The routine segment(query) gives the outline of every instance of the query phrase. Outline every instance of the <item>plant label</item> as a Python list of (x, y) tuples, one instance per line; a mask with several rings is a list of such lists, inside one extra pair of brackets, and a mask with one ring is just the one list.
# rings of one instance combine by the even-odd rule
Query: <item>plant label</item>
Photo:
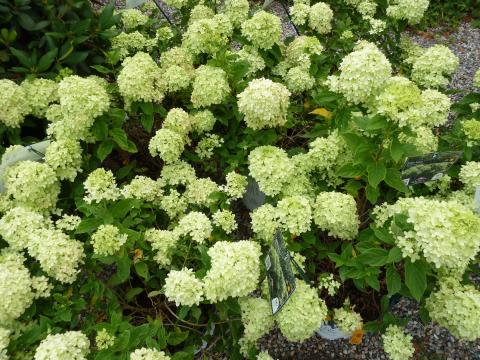
[(430, 153), (422, 156), (408, 157), (401, 171), (402, 177), (402, 181), (408, 186), (420, 184), (430, 181), (438, 181), (461, 156), (463, 152), (457, 151), (450, 151), (446, 152), (438, 152)]
[(296, 286), (295, 277), (291, 265), (291, 258), (286, 246), (281, 232), (277, 230), (268, 253), (265, 258), (265, 264), (267, 272), (267, 277), (271, 302), (272, 311), (272, 315), (275, 315), (286, 303), (295, 290)]

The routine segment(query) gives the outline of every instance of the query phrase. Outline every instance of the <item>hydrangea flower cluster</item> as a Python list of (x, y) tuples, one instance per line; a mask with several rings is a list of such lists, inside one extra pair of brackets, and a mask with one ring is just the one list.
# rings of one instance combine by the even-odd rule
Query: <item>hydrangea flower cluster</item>
[(238, 225), (235, 219), (235, 217), (234, 213), (229, 210), (219, 210), (213, 214), (212, 217), (213, 223), (225, 231), (225, 233), (230, 234), (237, 229)]
[(260, 274), (260, 262), (261, 250), (259, 245), (253, 241), (245, 240), (235, 242), (231, 242), (221, 241), (216, 243), (207, 251), (211, 259), (211, 267), (204, 278), (204, 284), (205, 298), (212, 302), (216, 302), (224, 300), (230, 297), (238, 297), (245, 296), (254, 290), (257, 286)]
[(317, 33), (322, 34), (326, 34), (330, 32), (332, 27), (331, 23), (334, 15), (333, 12), (328, 4), (323, 2), (319, 2), (311, 6), (309, 12), (309, 16), (308, 21), (309, 27), (316, 31)]
[(162, 267), (166, 267), (170, 265), (173, 254), (179, 239), (179, 234), (175, 231), (153, 229), (149, 229), (144, 233), (145, 240), (151, 244), (152, 250), (157, 251), (153, 259)]
[(248, 181), (246, 177), (240, 174), (233, 172), (229, 172), (226, 176), (226, 184), (223, 189), (231, 199), (238, 199), (242, 198), (246, 190), (248, 183)]
[(117, 78), (117, 82), (120, 93), (123, 97), (127, 106), (133, 102), (137, 101), (142, 102), (162, 102), (166, 88), (165, 80), (162, 77), (160, 69), (150, 56), (149, 54), (142, 52), (137, 52), (134, 56), (126, 58), (122, 64), (122, 68)]
[(330, 273), (331, 274), (324, 274), (320, 275), (318, 280), (319, 286), (318, 284), (319, 289), (326, 289), (329, 296), (334, 296), (341, 285), (336, 279), (335, 281), (334, 275)]
[(66, 138), (84, 140), (88, 137), (90, 127), (92, 126), (96, 118), (104, 113), (110, 106), (110, 101), (109, 96), (106, 90), (106, 82), (101, 78), (94, 76), (84, 78), (74, 75), (64, 78), (58, 85), (59, 105), (54, 104), (50, 106), (46, 113), (46, 118), (52, 122), (46, 132), (58, 139)]
[(289, 341), (302, 342), (312, 336), (325, 320), (327, 316), (328, 310), (323, 300), (319, 298), (316, 290), (308, 285), (303, 281), (297, 280), (296, 285), (296, 289), (289, 300), (284, 306), (281, 311), (275, 315), (275, 319), (282, 333)]
[(414, 25), (420, 22), (423, 16), (429, 5), (429, 0), (396, 0), (390, 2), (388, 7), (386, 11), (388, 16), (398, 20), (406, 20), (410, 25)]
[(273, 146), (260, 146), (251, 151), (248, 157), (249, 163), (249, 170), (251, 175), (258, 183), (261, 191), (268, 195), (272, 196), (276, 195), (280, 192), (281, 188), (287, 181), (293, 172), (294, 168), (293, 164), (284, 150)]
[(121, 195), (125, 198), (130, 198), (139, 199), (147, 202), (158, 203), (160, 200), (163, 194), (162, 184), (161, 183), (150, 178), (145, 176), (137, 175), (130, 183), (124, 186), (121, 190)]
[(351, 309), (347, 309), (345, 307), (334, 309), (334, 314), (333, 318), (336, 324), (342, 332), (349, 334), (352, 333), (356, 330), (362, 329), (363, 325), (363, 321), (361, 315), (357, 313)]
[(182, 270), (171, 270), (168, 274), (165, 280), (165, 295), (170, 301), (174, 301), (177, 307), (181, 305), (186, 306), (198, 305), (203, 299), (203, 284), (195, 275), (192, 269), (183, 268)]
[(403, 360), (411, 358), (415, 351), (412, 342), (412, 336), (409, 334), (405, 334), (402, 328), (396, 325), (389, 325), (382, 337), (384, 351), (388, 354), (390, 359), (395, 360)]
[(358, 234), (359, 221), (355, 199), (350, 195), (337, 192), (322, 192), (318, 194), (313, 207), (313, 218), (316, 225), (321, 229), (328, 232), (328, 234), (345, 240), (352, 240)]
[(450, 49), (443, 45), (434, 45), (426, 50), (413, 61), (411, 79), (423, 87), (431, 87), (435, 88), (440, 87), (445, 87), (449, 81), (446, 77), (453, 74), (456, 70), (458, 68), (459, 62), (458, 58)]
[(462, 122), (462, 129), (467, 139), (467, 146), (472, 146), (476, 144), (480, 141), (480, 121), (474, 119), (470, 119)]
[(340, 75), (333, 75), (328, 77), (327, 84), (332, 91), (343, 94), (347, 100), (355, 104), (365, 103), (372, 99), (381, 89), (386, 81), (390, 78), (392, 70), (390, 63), (383, 53), (372, 43), (362, 41), (357, 44), (352, 53), (344, 57), (340, 65)]
[(194, 113), (190, 115), (191, 119), (192, 128), (196, 133), (201, 134), (212, 131), (214, 127), (216, 120), (212, 112), (208, 110), (203, 110)]
[(183, 236), (189, 235), (194, 241), (201, 244), (210, 237), (212, 230), (212, 226), (210, 221), (206, 215), (200, 212), (192, 211), (180, 219), (178, 226), (176, 229), (177, 233)]
[(84, 183), (86, 193), (83, 199), (89, 204), (93, 202), (99, 202), (103, 200), (108, 200), (113, 201), (118, 199), (120, 195), (120, 191), (117, 187), (114, 175), (110, 170), (106, 170), (102, 168), (98, 168), (89, 174), (87, 178)]
[(149, 151), (152, 156), (158, 156), (167, 163), (172, 163), (178, 161), (181, 155), (184, 150), (185, 144), (185, 140), (183, 136), (174, 131), (164, 128), (157, 130), (154, 136), (150, 139), (149, 146)]
[(56, 220), (55, 225), (56, 228), (60, 230), (67, 231), (72, 231), (76, 229), (80, 223), (81, 222), (81, 218), (75, 215), (66, 215), (64, 214), (60, 219)]
[[(152, 349), (145, 348), (141, 348), (136, 350), (130, 354), (130, 360), (170, 360), (171, 358), (165, 354), (165, 352)], [(169, 0), (165, 2), (169, 4), (173, 2), (177, 3), (180, 3), (180, 1), (176, 0)]]
[(49, 165), (55, 172), (59, 180), (66, 180), (73, 181), (78, 173), (82, 171), (81, 167), (82, 163), (82, 148), (79, 142), (72, 139), (61, 139), (53, 142), (47, 147), (45, 154), (45, 163)]
[(274, 319), (272, 315), (269, 301), (262, 298), (248, 297), (239, 299), (239, 302), (241, 310), (242, 323), (244, 327), (244, 331), (242, 339), (244, 342), (250, 346), (255, 346), (257, 340), (272, 329), (274, 325)]
[(213, 201), (210, 197), (210, 195), (220, 190), (219, 186), (213, 181), (209, 178), (198, 178), (189, 183), (184, 194), (186, 198), (190, 204), (195, 204), (199, 206), (207, 206), (211, 205)]
[(107, 330), (105, 328), (99, 331), (98, 330), (95, 340), (96, 345), (99, 350), (107, 349), (113, 346), (115, 342), (115, 336), (109, 334)]
[(127, 240), (127, 234), (121, 234), (119, 229), (113, 225), (101, 225), (95, 232), (91, 237), (91, 239), (93, 246), (93, 251), (95, 254), (103, 256), (112, 255), (119, 251), (122, 245), (124, 245)]
[(386, 205), (378, 208), (373, 212), (377, 217), (376, 221), (381, 227), (388, 219), (396, 214), (405, 214), (408, 218), (408, 222), (413, 228), (404, 231), (400, 234), (392, 232), (396, 240), (397, 245), (401, 250), (404, 257), (409, 257), (413, 262), (422, 255), (426, 260), (437, 268), (442, 268), (449, 271), (463, 272), (470, 261), (480, 249), (480, 218), (473, 213), (471, 209), (455, 201), (444, 201), (420, 197), (416, 198), (404, 198), (391, 205)]
[(36, 211), (45, 212), (52, 210), (55, 207), (60, 190), (60, 185), (55, 172), (48, 164), (31, 161), (21, 161), (8, 168), (4, 180), (6, 196), (11, 197), (15, 206), (22, 206)]
[(282, 30), (281, 29), (281, 22), (278, 16), (268, 13), (262, 10), (256, 13), (249, 19), (243, 22), (241, 26), (242, 35), (250, 41), (254, 47), (267, 50), (273, 47), (277, 43), (279, 42)]
[(112, 39), (112, 49), (118, 52), (121, 59), (125, 59), (127, 56), (135, 54), (142, 51), (150, 52), (155, 47), (157, 43), (157, 39), (153, 38), (149, 38), (144, 35), (138, 31), (134, 31), (128, 33), (122, 32)]
[(224, 70), (220, 68), (207, 65), (202, 65), (196, 69), (193, 84), (193, 90), (191, 96), (191, 102), (195, 108), (206, 107), (215, 104), (221, 104), (231, 91), (227, 80), (227, 76)]
[(211, 55), (226, 47), (232, 34), (233, 27), (228, 16), (224, 14), (218, 14), (212, 17), (200, 19), (192, 22), (183, 35), (183, 45), (191, 54), (198, 55), (204, 53)]
[(28, 101), (28, 105), (30, 109), (30, 113), (35, 116), (40, 118), (45, 116), (45, 113), (49, 105), (58, 101), (59, 99), (58, 89), (58, 85), (55, 81), (47, 79), (37, 78), (32, 80), (28, 79), (22, 82), (21, 86), (25, 93), (26, 100)]
[(439, 281), (440, 285), (438, 290), (432, 293), (426, 301), (426, 307), (432, 320), (447, 328), (453, 335), (460, 339), (472, 341), (480, 338), (480, 292), (471, 285), (462, 285), (457, 280), (450, 278), (444, 278)]
[(191, 165), (183, 161), (179, 161), (171, 164), (164, 165), (161, 172), (161, 177), (156, 182), (161, 182), (167, 185), (175, 186), (178, 185), (187, 185), (195, 181), (196, 177), (195, 170)]
[(460, 170), (459, 177), (460, 181), (465, 185), (465, 189), (470, 192), (475, 191), (476, 187), (480, 185), (480, 162), (470, 161), (463, 165)]
[(224, 4), (225, 7), (224, 10), (225, 13), (234, 27), (239, 27), (242, 23), (248, 19), (249, 8), (249, 4), (248, 0), (226, 0)]
[(219, 135), (215, 134), (206, 134), (206, 136), (200, 140), (197, 146), (195, 151), (201, 159), (209, 159), (213, 156), (213, 152), (216, 148), (221, 147), (224, 141)]
[(275, 207), (267, 203), (255, 209), (251, 214), (251, 223), (252, 229), (257, 235), (261, 239), (269, 243), (273, 237), (276, 231), (280, 224), (276, 211)]
[(262, 351), (257, 355), (257, 356), (256, 360), (274, 360), (269, 354), (268, 352)]
[(139, 10), (137, 9), (132, 8), (130, 9), (126, 9), (122, 11), (121, 12), (121, 19), (123, 26), (126, 31), (130, 31), (134, 30), (139, 27), (145, 25), (148, 21), (148, 16), (144, 14)]
[(238, 95), (238, 106), (239, 110), (244, 116), (247, 126), (255, 130), (283, 126), (286, 122), (287, 108), (288, 110), (290, 93), (284, 85), (272, 81), (264, 78), (260, 78), (251, 81), (243, 92)]
[(90, 342), (86, 336), (81, 331), (68, 331), (62, 334), (48, 335), (40, 344), (36, 350), (34, 358), (36, 360), (63, 360), (67, 359), (76, 360), (86, 360), (89, 353)]
[(292, 196), (288, 197), (285, 197), (278, 202), (275, 210), (279, 220), (285, 230), (287, 230), (292, 234), (299, 235), (310, 230), (312, 218), (312, 211), (309, 199), (303, 196)]
[(14, 82), (7, 79), (0, 79), (0, 121), (9, 127), (20, 127), (20, 124), (23, 123), (24, 118), (30, 111), (29, 105), (25, 90)]

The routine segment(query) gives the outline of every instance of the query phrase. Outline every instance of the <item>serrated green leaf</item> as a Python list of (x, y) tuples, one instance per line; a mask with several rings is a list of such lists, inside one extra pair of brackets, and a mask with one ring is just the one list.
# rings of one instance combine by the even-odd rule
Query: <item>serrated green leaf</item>
[(411, 294), (417, 301), (420, 301), (425, 291), (427, 286), (426, 271), (424, 264), (418, 261), (412, 263), (409, 259), (405, 263), (405, 283)]
[(368, 165), (367, 169), (368, 175), (368, 181), (371, 186), (375, 188), (379, 185), (380, 182), (384, 180), (387, 173), (387, 170), (383, 162), (379, 162)]
[(404, 182), (403, 182), (401, 178), (401, 174), (397, 169), (389, 168), (387, 171), (385, 178), (385, 183), (391, 187), (401, 192), (406, 192), (408, 189)]
[(99, 146), (96, 153), (98, 158), (103, 162), (107, 156), (111, 153), (114, 147), (114, 143), (112, 141), (108, 140), (107, 141), (103, 141)]
[(400, 275), (396, 269), (392, 266), (388, 266), (386, 272), (386, 281), (388, 293), (390, 296), (399, 292), (401, 288), (401, 279)]

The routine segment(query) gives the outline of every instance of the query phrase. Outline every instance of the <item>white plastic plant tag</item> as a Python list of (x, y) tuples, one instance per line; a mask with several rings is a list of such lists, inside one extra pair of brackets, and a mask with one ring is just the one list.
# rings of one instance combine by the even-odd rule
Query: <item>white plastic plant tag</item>
[(44, 156), (46, 149), (50, 143), (50, 140), (44, 141), (26, 146), (22, 146), (3, 155), (0, 166), (0, 192), (4, 192), (4, 184), (3, 179), (6, 169), (16, 163), (20, 161), (24, 161), (28, 160), (33, 161), (43, 161)]
[(329, 340), (347, 339), (350, 338), (350, 334), (345, 333), (338, 328), (334, 323), (324, 323), (316, 333), (323, 338)]
[(242, 200), (245, 206), (251, 211), (259, 207), (265, 203), (266, 195), (261, 191), (257, 182), (252, 178), (248, 178), (248, 183), (246, 192)]

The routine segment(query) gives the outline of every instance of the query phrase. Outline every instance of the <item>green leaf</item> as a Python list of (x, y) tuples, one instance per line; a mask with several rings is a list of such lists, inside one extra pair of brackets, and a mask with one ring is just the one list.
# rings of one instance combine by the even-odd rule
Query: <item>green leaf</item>
[(392, 158), (395, 162), (398, 162), (401, 158), (403, 154), (403, 149), (402, 145), (396, 137), (395, 136), (392, 140), (390, 147), (390, 154)]
[(353, 165), (348, 164), (341, 167), (336, 171), (336, 175), (340, 177), (354, 178), (355, 177), (360, 176), (362, 175), (362, 171), (357, 167)]
[(186, 340), (188, 338), (189, 332), (187, 331), (184, 332), (179, 329), (181, 328), (175, 327), (173, 331), (168, 334), (167, 340), (168, 344), (175, 346), (180, 344)]
[(123, 129), (119, 128), (115, 128), (110, 130), (110, 135), (111, 135), (113, 139), (121, 149), (132, 153), (137, 152), (137, 148), (136, 148), (135, 144), (128, 140), (128, 139), (127, 135)]
[(388, 168), (387, 171), (385, 178), (385, 183), (391, 187), (401, 192), (406, 192), (408, 188), (407, 187), (402, 180), (400, 172), (396, 169), (392, 168)]
[(377, 162), (379, 163), (375, 163), (368, 165), (367, 169), (368, 175), (368, 179), (369, 183), (372, 187), (376, 188), (380, 182), (384, 180), (387, 173), (387, 170), (383, 162)]
[(402, 253), (399, 247), (394, 247), (390, 249), (388, 256), (388, 262), (393, 263), (398, 262), (402, 260)]
[(70, 54), (66, 59), (65, 63), (69, 65), (76, 65), (82, 62), (88, 57), (89, 53), (88, 51), (84, 51), (80, 52), (78, 51)]
[(378, 188), (373, 188), (372, 186), (368, 185), (365, 188), (366, 197), (371, 204), (375, 204), (377, 201), (380, 194)]
[(102, 142), (97, 149), (97, 157), (103, 162), (108, 155), (112, 152), (114, 145), (114, 144), (112, 141), (108, 140), (103, 142)]
[(117, 262), (117, 271), (110, 279), (111, 286), (112, 285), (118, 285), (126, 281), (130, 276), (130, 272), (131, 260), (126, 255), (124, 256), (119, 258)]
[(357, 118), (355, 119), (355, 123), (362, 129), (368, 131), (372, 131), (382, 129), (386, 127), (388, 123), (386, 118), (382, 116), (378, 115), (370, 117), (369, 116)]
[(411, 294), (417, 301), (420, 301), (425, 291), (427, 286), (426, 271), (425, 265), (421, 261), (417, 261), (412, 263), (410, 260), (406, 260), (405, 265), (405, 283)]
[(145, 279), (147, 279), (149, 278), (149, 274), (148, 265), (144, 262), (140, 261), (136, 263), (135, 263), (134, 267), (138, 275)]
[(122, 219), (127, 215), (129, 211), (135, 208), (136, 201), (133, 199), (124, 199), (117, 201), (110, 209), (110, 213), (117, 219)]
[(373, 275), (365, 278), (366, 283), (371, 287), (376, 290), (379, 291), (380, 289), (380, 284), (377, 276)]
[(34, 65), (30, 56), (30, 55), (25, 52), (21, 50), (16, 49), (12, 47), (10, 47), (10, 50), (13, 55), (17, 58), (22, 65), (28, 68), (30, 68)]
[(388, 261), (388, 251), (384, 249), (378, 248), (370, 248), (363, 252), (358, 256), (357, 257), (357, 261), (362, 262), (360, 263), (368, 265), (373, 266), (380, 266), (385, 265)]
[(147, 131), (149, 133), (152, 131), (154, 120), (153, 114), (142, 114), (141, 118), (140, 119), (142, 125), (146, 132)]
[(111, 72), (111, 70), (106, 67), (102, 65), (91, 65), (90, 67), (94, 69), (103, 74), (107, 74)]
[(391, 245), (395, 244), (395, 240), (391, 234), (386, 230), (379, 228), (373, 228), (374, 233), (377, 238), (386, 243)]
[(77, 234), (88, 233), (93, 231), (97, 229), (103, 223), (102, 219), (94, 218), (86, 218), (88, 219), (83, 219), (78, 226), (75, 232)]
[(44, 72), (50, 68), (58, 53), (58, 49), (56, 48), (52, 50), (43, 55), (40, 59), (37, 65), (36, 69), (38, 73)]
[(400, 275), (397, 271), (393, 266), (388, 266), (386, 272), (386, 279), (388, 294), (391, 295), (395, 294), (399, 292), (401, 288), (401, 279)]
[(25, 30), (30, 31), (34, 31), (35, 29), (36, 24), (34, 20), (27, 14), (23, 12), (18, 12), (18, 17), (19, 23)]
[(136, 296), (141, 293), (142, 293), (144, 289), (142, 288), (132, 288), (126, 293), (125, 297), (127, 301), (131, 301)]

